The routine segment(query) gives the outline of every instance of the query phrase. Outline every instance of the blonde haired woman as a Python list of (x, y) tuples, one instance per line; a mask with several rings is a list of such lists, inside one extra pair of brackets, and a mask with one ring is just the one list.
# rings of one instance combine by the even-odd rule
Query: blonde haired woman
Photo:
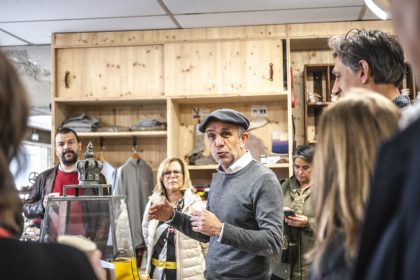
[(365, 209), (370, 187), (370, 181), (373, 170), (377, 150), (381, 143), (392, 136), (397, 131), (400, 112), (397, 106), (381, 95), (363, 89), (352, 89), (346, 95), (325, 111), (321, 117), (319, 128), (318, 141), (314, 158), (314, 167), (312, 178), (314, 189), (312, 202), (317, 223), (315, 246), (310, 255), (313, 259), (313, 265), (311, 273), (311, 279), (351, 279), (354, 262), (358, 246), (358, 237), (364, 217)]
[(194, 191), (186, 164), (180, 158), (169, 158), (160, 163), (158, 170), (157, 177), (158, 179), (152, 195), (147, 203), (143, 220), (143, 233), (147, 248), (147, 256), (146, 271), (152, 278), (160, 280), (191, 279), (204, 279), (205, 262), (204, 260), (207, 253), (207, 244), (196, 241), (177, 231), (172, 227), (165, 223), (157, 220), (148, 220), (147, 215), (150, 206), (155, 203), (159, 203), (165, 198), (179, 211), (189, 214), (194, 210), (200, 210), (205, 209), (205, 205)]

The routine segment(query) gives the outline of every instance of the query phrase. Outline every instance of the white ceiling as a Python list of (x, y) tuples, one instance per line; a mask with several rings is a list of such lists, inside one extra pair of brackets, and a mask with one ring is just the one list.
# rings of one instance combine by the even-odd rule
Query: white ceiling
[(51, 43), (51, 33), (62, 32), (107, 31), (130, 30), (162, 29), (208, 27), (290, 23), (309, 22), (321, 22), (349, 20), (365, 20), (378, 19), (365, 6), (362, 0), (197, 0), (74, 0), (70, 1), (60, 0), (0, 0), (0, 46), (33, 45), (43, 45)]

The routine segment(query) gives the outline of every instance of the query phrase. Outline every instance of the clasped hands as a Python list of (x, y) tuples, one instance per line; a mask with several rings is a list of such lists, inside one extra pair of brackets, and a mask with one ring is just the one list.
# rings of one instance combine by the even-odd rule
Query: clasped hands
[[(201, 210), (193, 210), (190, 217), (192, 229), (193, 231), (201, 233), (208, 236), (212, 236), (219, 237), (223, 225), (220, 221), (212, 212), (203, 209)], [(161, 221), (167, 221), (173, 218), (175, 211), (170, 203), (167, 199), (163, 199), (161, 202), (154, 204), (149, 208), (148, 215), (148, 220), (155, 219)]]
[[(308, 220), (309, 220), (307, 216), (299, 214), (295, 214), (295, 216), (285, 216), (284, 219), (285, 223), (292, 227), (303, 228), (307, 226), (308, 224)], [(283, 210), (291, 210), (290, 208), (286, 207), (284, 207)]]

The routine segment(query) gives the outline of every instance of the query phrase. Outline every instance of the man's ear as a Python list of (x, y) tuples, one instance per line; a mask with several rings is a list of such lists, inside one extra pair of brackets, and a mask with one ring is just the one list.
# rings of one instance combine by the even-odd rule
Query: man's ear
[(249, 137), (249, 136), (248, 132), (244, 132), (241, 137), (242, 143), (240, 145), (241, 147), (245, 147), (245, 145)]
[(359, 62), (360, 70), (359, 75), (362, 84), (366, 84), (370, 81), (371, 77), (371, 70), (367, 61), (365, 60), (360, 60)]

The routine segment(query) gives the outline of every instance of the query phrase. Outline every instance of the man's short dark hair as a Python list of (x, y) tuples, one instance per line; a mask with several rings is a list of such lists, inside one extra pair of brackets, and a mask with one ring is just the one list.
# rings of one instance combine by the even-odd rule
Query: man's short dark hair
[(57, 134), (62, 134), (73, 133), (75, 136), (77, 140), (77, 142), (80, 142), (80, 138), (79, 137), (75, 131), (69, 128), (65, 127), (58, 127), (55, 136), (57, 136)]
[(366, 60), (372, 72), (373, 79), (376, 84), (392, 84), (397, 87), (400, 86), (405, 75), (406, 70), (404, 62), (404, 51), (396, 38), (378, 30), (351, 29), (346, 36), (334, 36), (329, 41), (329, 45), (333, 53), (334, 58), (339, 58), (345, 66), (349, 67), (354, 73), (360, 70), (359, 60)]

